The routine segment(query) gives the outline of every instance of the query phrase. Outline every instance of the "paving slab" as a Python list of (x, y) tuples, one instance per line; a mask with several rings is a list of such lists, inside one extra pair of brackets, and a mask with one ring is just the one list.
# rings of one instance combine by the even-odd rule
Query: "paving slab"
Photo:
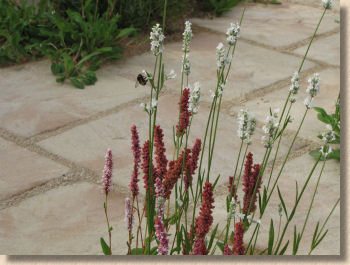
[[(232, 114), (235, 115), (242, 108), (248, 109), (256, 115), (259, 121), (264, 122), (271, 106), (272, 109), (278, 108), (282, 111), (283, 106), (289, 91), (289, 87), (285, 87), (244, 103), (240, 106), (235, 106), (231, 108)], [(319, 72), (321, 80), (320, 85), (320, 92), (314, 100), (314, 106), (318, 106), (324, 108), (329, 113), (334, 113), (335, 109), (335, 104), (340, 88), (340, 74), (339, 69), (327, 69)], [(317, 135), (325, 130), (325, 124), (321, 122), (317, 119), (317, 112), (311, 109), (307, 115), (301, 130), (299, 136), (315, 141), (318, 141)], [(291, 109), (291, 116), (295, 119), (288, 127), (288, 128), (296, 131), (299, 125), (305, 110), (303, 102), (306, 97), (307, 77), (302, 80), (299, 93), (296, 97), (297, 101)]]
[[(309, 58), (321, 61), (325, 63), (337, 66), (340, 66), (340, 33), (336, 33), (327, 37), (314, 41), (309, 51), (308, 58)], [(295, 53), (300, 55), (304, 55), (307, 48), (307, 44), (293, 51)]]
[(43, 60), (0, 69), (0, 77), (1, 81), (0, 90), (1, 95), (0, 104), (0, 118), (1, 126), (18, 135), (28, 137), (49, 130), (56, 129), (66, 124), (122, 104), (140, 97), (144, 96), (148, 93), (143, 90), (129, 90), (135, 83), (127, 79), (120, 77), (112, 63), (104, 65), (97, 73), (98, 81), (94, 86), (88, 86), (83, 90), (74, 88), (70, 83), (60, 84), (56, 83), (55, 79), (50, 70), (50, 62), (47, 60)]
[[(266, 45), (275, 47), (288, 46), (303, 40), (312, 36), (323, 10), (320, 0), (320, 7), (316, 8), (292, 3), (284, 3), (280, 5), (273, 5), (255, 4), (248, 5), (241, 29), (241, 37), (247, 39)], [(243, 3), (223, 14), (223, 16), (214, 20), (206, 19), (191, 19), (196, 24), (219, 32), (226, 33), (227, 28), (231, 22), (239, 21), (241, 16), (244, 4)], [(339, 19), (339, 15), (328, 11), (319, 29), (318, 33), (324, 33), (339, 28), (339, 24), (333, 20)]]
[[(301, 61), (300, 58), (255, 46), (243, 41), (239, 41), (237, 45), (223, 100), (223, 102), (230, 102), (234, 99), (242, 97), (250, 92), (272, 84), (278, 81), (289, 77), (298, 67)], [(211, 102), (210, 94), (209, 90), (215, 90), (217, 81), (216, 78), (216, 48), (219, 42), (224, 42), (225, 38), (224, 34), (208, 32), (199, 32), (194, 34), (189, 56), (191, 63), (192, 72), (189, 77), (189, 84), (192, 85), (198, 81), (201, 83), (204, 96), (202, 100)], [(182, 42), (166, 44), (164, 52), (164, 60), (166, 73), (174, 69), (177, 75), (177, 79), (168, 81), (166, 85), (166, 89), (177, 94), (181, 86), (182, 44)], [(137, 74), (144, 69), (152, 73), (155, 57), (149, 52), (141, 55), (130, 58), (122, 63), (116, 65), (116, 71), (121, 75), (131, 80), (135, 80)], [(304, 70), (308, 69), (316, 65), (307, 61), (304, 66)]]
[[(107, 239), (107, 226), (105, 220), (103, 205), (104, 201), (104, 196), (100, 185), (84, 183), (78, 183), (68, 186), (63, 186), (23, 201), (19, 205), (0, 211), (0, 233), (1, 237), (0, 246), (0, 253), (8, 255), (52, 255), (56, 254), (83, 255), (101, 255), (100, 237)], [(109, 196), (109, 216), (112, 228), (112, 246), (113, 254), (126, 254), (126, 243), (124, 239), (128, 238), (124, 220), (124, 201), (126, 195), (119, 193), (111, 192)]]
[[(148, 122), (146, 113), (137, 105), (123, 109), (118, 113), (106, 117), (74, 128), (58, 135), (39, 142), (40, 146), (52, 152), (93, 170), (100, 174), (102, 171), (104, 163), (104, 156), (107, 148), (111, 148), (114, 153), (115, 165), (115, 169), (114, 180), (117, 185), (127, 189), (130, 179), (133, 160), (130, 145), (130, 128), (134, 123), (138, 128), (142, 142), (148, 138)], [(233, 174), (234, 167), (239, 148), (240, 142), (237, 136), (237, 120), (225, 114), (221, 114), (218, 129), (211, 176), (212, 182), (220, 173), (222, 177), (219, 183), (226, 180), (228, 176)], [(157, 122), (164, 130), (166, 147), (168, 151), (168, 159), (171, 160), (173, 155), (172, 130), (172, 126), (177, 123), (178, 101), (177, 97), (170, 95), (160, 97)], [(207, 120), (208, 110), (203, 107), (194, 118), (189, 141), (189, 146), (192, 146), (196, 137), (199, 137), (203, 139)], [(257, 129), (257, 132), (253, 139), (254, 143), (250, 149), (254, 154), (255, 161), (261, 161), (264, 154), (265, 150), (260, 141), (262, 134), (261, 129)], [(288, 145), (283, 143), (282, 152), (287, 150)], [(303, 143), (298, 143), (295, 148), (303, 147)], [(203, 165), (206, 165), (206, 156)]]
[(60, 177), (63, 174), (67, 173), (68, 168), (37, 154), (20, 147), (13, 143), (0, 138), (0, 200), (28, 190), (36, 186), (44, 183), (54, 178)]
[[(312, 238), (317, 222), (320, 221), (321, 225), (340, 196), (340, 165), (338, 161), (331, 160), (327, 161), (323, 172), (308, 223), (305, 229), (304, 236), (298, 252), (299, 255), (306, 255), (310, 249)], [(288, 213), (290, 213), (295, 201), (295, 181), (298, 181), (300, 191), (315, 161), (314, 159), (307, 154), (295, 159), (288, 161), (280, 178), (278, 184), (287, 207)], [(291, 254), (294, 224), (297, 224), (297, 231), (301, 232), (308, 209), (322, 164), (319, 164), (314, 173), (299, 205), (293, 220), (289, 226), (286, 233), (284, 242), (290, 241), (289, 247), (286, 254)], [(315, 255), (340, 255), (340, 209), (338, 204), (326, 227), (329, 231), (325, 239), (312, 254)], [(262, 220), (262, 224), (259, 237), (257, 243), (257, 249), (262, 250), (268, 245), (270, 218), (274, 220), (275, 236), (277, 236), (279, 220), (278, 205), (280, 202), (276, 189), (270, 201)], [(215, 198), (214, 223), (224, 224), (227, 216), (225, 209), (228, 183), (220, 187), (214, 192)], [(248, 243), (255, 226), (255, 224), (245, 235), (244, 241)], [(263, 175), (263, 183), (267, 186), (268, 179), (268, 175)], [(243, 193), (239, 187), (238, 196), (242, 201)], [(286, 219), (282, 216), (282, 229)], [(277, 167), (275, 172), (279, 172)], [(298, 170), (295, 170), (297, 166)]]
[[(320, 7), (322, 3), (322, 1), (320, 0), (281, 0), (280, 2), (284, 3), (287, 2), (291, 3), (306, 4), (311, 5), (316, 7)], [(332, 11), (334, 10), (339, 12), (340, 10), (340, 0), (334, 0), (335, 4), (332, 9)]]

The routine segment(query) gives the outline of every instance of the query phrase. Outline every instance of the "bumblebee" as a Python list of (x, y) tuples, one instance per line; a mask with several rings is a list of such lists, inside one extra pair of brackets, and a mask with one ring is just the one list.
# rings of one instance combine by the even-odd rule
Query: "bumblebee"
[(138, 73), (137, 79), (135, 84), (135, 88), (139, 85), (145, 86), (147, 83), (148, 79), (146, 75), (142, 73), (140, 73), (139, 75)]

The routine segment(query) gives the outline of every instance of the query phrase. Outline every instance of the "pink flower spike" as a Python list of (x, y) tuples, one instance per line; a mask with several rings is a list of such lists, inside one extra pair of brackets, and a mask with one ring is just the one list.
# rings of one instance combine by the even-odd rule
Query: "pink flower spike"
[(158, 216), (155, 221), (155, 226), (156, 232), (155, 232), (157, 240), (159, 241), (158, 252), (159, 255), (167, 255), (169, 247), (168, 246), (169, 241), (167, 237), (167, 232), (165, 228), (161, 217), (159, 216)]
[(110, 193), (112, 182), (113, 163), (112, 158), (112, 153), (111, 149), (108, 149), (105, 158), (105, 165), (104, 167), (102, 179), (103, 179), (103, 190), (107, 195), (109, 191)]
[(132, 233), (133, 221), (133, 211), (131, 201), (129, 197), (128, 196), (125, 200), (125, 220), (126, 226), (130, 234)]

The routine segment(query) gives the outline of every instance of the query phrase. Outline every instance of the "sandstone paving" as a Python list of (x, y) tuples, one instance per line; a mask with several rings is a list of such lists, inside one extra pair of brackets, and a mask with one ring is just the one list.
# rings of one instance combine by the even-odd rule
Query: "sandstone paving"
[[(264, 94), (254, 99), (244, 103), (240, 106), (231, 107), (231, 115), (237, 115), (241, 108), (247, 109), (256, 115), (259, 121), (265, 122), (266, 117), (269, 113), (269, 108), (275, 109), (279, 107), (281, 112), (289, 90), (289, 86), (288, 86), (266, 94)], [(323, 107), (329, 114), (334, 113), (335, 109), (335, 105), (340, 89), (340, 73), (339, 69), (327, 69), (319, 72), (321, 80), (320, 85), (320, 92), (314, 100), (314, 106)], [(317, 113), (314, 109), (309, 110), (299, 135), (304, 138), (315, 141), (319, 140), (316, 136), (325, 130), (325, 124), (317, 119)], [(297, 100), (291, 110), (291, 115), (294, 119), (293, 122), (286, 128), (296, 131), (298, 127), (306, 109), (303, 102), (306, 97), (306, 91), (308, 77), (302, 79), (300, 89), (298, 95), (296, 95)]]
[[(340, 33), (336, 33), (327, 37), (317, 40), (313, 42), (308, 54), (308, 58), (315, 59), (331, 65), (339, 66), (340, 64)], [(304, 55), (307, 48), (307, 44), (293, 51), (295, 53), (300, 55)]]
[[(327, 161), (319, 184), (318, 191), (315, 197), (314, 204), (308, 223), (305, 230), (302, 242), (300, 246), (298, 254), (303, 255), (307, 255), (310, 248), (313, 232), (319, 220), (321, 227), (340, 195), (340, 171), (339, 162), (333, 160)], [(295, 182), (297, 180), (300, 194), (303, 185), (315, 162), (313, 158), (306, 153), (300, 157), (288, 161), (278, 182), (278, 184), (286, 205), (288, 213), (290, 213), (295, 201)], [(290, 241), (288, 250), (285, 254), (291, 254), (293, 240), (294, 224), (297, 226), (297, 231), (301, 232), (308, 209), (322, 165), (321, 162), (314, 172), (308, 186), (305, 190), (303, 197), (300, 202), (293, 220), (290, 224), (285, 236), (284, 242)], [(327, 236), (324, 240), (313, 253), (315, 255), (340, 255), (340, 209), (338, 204), (333, 214), (329, 220), (325, 230), (329, 229)], [(258, 250), (263, 250), (267, 245), (269, 234), (270, 219), (273, 219), (275, 230), (275, 239), (277, 236), (279, 222), (278, 205), (280, 202), (276, 188), (262, 219), (262, 224), (259, 237), (257, 243)], [(228, 182), (215, 190), (214, 194), (215, 198), (214, 223), (219, 222), (222, 230), (227, 216), (225, 208)], [(245, 235), (245, 242), (248, 243), (255, 226), (255, 224)], [(242, 184), (238, 189), (238, 199), (243, 202)], [(263, 179), (263, 185), (267, 185), (268, 181), (268, 174), (264, 174)], [(278, 166), (272, 179), (273, 182), (279, 169)], [(285, 223), (285, 218), (283, 214), (282, 219), (282, 229)], [(255, 216), (256, 221), (258, 218), (258, 211)], [(271, 181), (270, 190), (273, 183)]]
[(50, 63), (47, 59), (34, 62), (0, 69), (0, 77), (1, 81), (0, 90), (1, 95), (0, 104), (0, 122), (2, 127), (20, 136), (29, 137), (39, 133), (56, 129), (67, 124), (92, 115), (97, 112), (106, 110), (128, 102), (148, 94), (143, 90), (131, 90), (135, 83), (127, 79), (120, 77), (112, 64), (105, 65), (97, 72), (98, 82), (92, 86), (87, 86), (82, 90), (73, 87), (69, 82), (62, 84), (56, 83), (55, 79), (50, 70)]
[[(18, 136), (28, 137), (53, 130), (52, 135), (36, 144), (51, 152), (102, 175), (106, 149), (111, 148), (114, 155), (114, 187), (110, 195), (110, 212), (114, 235), (112, 243), (114, 254), (125, 254), (127, 233), (124, 222), (124, 198), (129, 195), (129, 185), (132, 168), (132, 153), (130, 147), (130, 128), (134, 123), (138, 127), (142, 142), (148, 138), (148, 123), (147, 116), (136, 102), (149, 94), (149, 86), (134, 88), (136, 76), (144, 69), (151, 71), (155, 57), (149, 52), (140, 55), (106, 64), (97, 72), (98, 82), (81, 90), (74, 88), (69, 84), (56, 84), (48, 59), (0, 69), (0, 117), (1, 127)], [(260, 89), (290, 78), (299, 65), (305, 49), (305, 39), (310, 38), (322, 11), (320, 0), (308, 0), (296, 5), (299, 0), (283, 1), (282, 5), (249, 5), (243, 22), (242, 29), (223, 99), (226, 114), (221, 113), (210, 180), (214, 181), (217, 175), (222, 174), (214, 193), (215, 197), (214, 223), (220, 222), (219, 231), (226, 221), (225, 200), (227, 192), (228, 176), (232, 175), (239, 147), (237, 132), (237, 114), (240, 108), (247, 108), (257, 115), (259, 122), (250, 151), (254, 152), (254, 163), (260, 163), (265, 152), (260, 140), (262, 135), (261, 126), (270, 107), (275, 108), (282, 106), (289, 87), (284, 87), (265, 94)], [(80, 182), (70, 185), (66, 182), (57, 187), (24, 200), (0, 211), (0, 252), (6, 254), (102, 254), (98, 238), (107, 236), (103, 207), (104, 198), (100, 185)], [(190, 85), (197, 81), (201, 82), (203, 103), (193, 122), (189, 144), (191, 148), (196, 137), (203, 138), (211, 100), (209, 90), (215, 88), (216, 64), (215, 48), (219, 42), (224, 42), (226, 30), (230, 22), (238, 21), (244, 5), (240, 4), (218, 19), (190, 19), (202, 29), (195, 29), (190, 54), (192, 70), (189, 80)], [(68, 172), (67, 168), (55, 162), (0, 138), (0, 153), (5, 154), (1, 159), (0, 188), (0, 199), (22, 193)], [(309, 57), (328, 64), (320, 72), (321, 79), (320, 92), (314, 103), (332, 113), (340, 87), (339, 74), (339, 34), (335, 33), (339, 27), (337, 10), (326, 14), (319, 31), (324, 36), (318, 36), (310, 50)], [(164, 130), (168, 160), (173, 158), (172, 130), (178, 119), (178, 96), (180, 87), (182, 46), (181, 42), (169, 44), (165, 42), (165, 70), (175, 69), (177, 79), (167, 81), (159, 103), (158, 123)], [(307, 254), (317, 220), (323, 221), (339, 196), (340, 182), (340, 163), (332, 160), (327, 162), (315, 203), (299, 254)], [(302, 185), (314, 162), (313, 158), (306, 153), (287, 162), (279, 183), (289, 210), (294, 200), (295, 179)], [(328, 224), (329, 231), (324, 241), (312, 254), (333, 255), (340, 253), (340, 213), (338, 205)], [(314, 110), (310, 110), (293, 151), (304, 148), (307, 142), (303, 139), (322, 142), (315, 137), (324, 129), (324, 124), (318, 121)], [(293, 226), (295, 222), (300, 232), (320, 167), (319, 165), (301, 202), (293, 223), (287, 231), (286, 239), (293, 239)], [(275, 229), (279, 218), (277, 210), (279, 201), (275, 192), (262, 222), (260, 240), (257, 247), (261, 250), (267, 243), (270, 218), (274, 219)], [(303, 113), (306, 83), (307, 78), (303, 78), (301, 90), (291, 114), (295, 119), (288, 127), (294, 132)], [(292, 133), (288, 133), (281, 145), (280, 160), (288, 149)], [(107, 112), (96, 120), (88, 121), (90, 117), (100, 112), (121, 106), (111, 113)], [(318, 67), (316, 62), (305, 60), (303, 71)], [(237, 98), (245, 99), (253, 90), (257, 96), (237, 106)], [(277, 50), (286, 47), (297, 47), (290, 55)], [(69, 129), (56, 135), (55, 130), (68, 124), (72, 125)], [(79, 119), (88, 119), (83, 125), (73, 125)], [(206, 155), (202, 167), (206, 169), (207, 161)], [(338, 0), (335, 9), (340, 10)], [(244, 240), (249, 238), (249, 231)], [(236, 104), (230, 107), (231, 101)], [(143, 186), (142, 180), (138, 183)]]
[[(276, 47), (287, 46), (296, 43), (312, 36), (314, 30), (323, 11), (320, 0), (320, 7), (316, 8), (292, 3), (284, 3), (281, 5), (266, 5), (262, 4), (254, 5), (248, 5), (241, 29), (241, 37), (262, 44)], [(213, 20), (207, 19), (192, 19), (193, 22), (202, 27), (204, 27), (224, 33), (231, 22), (239, 21), (244, 5), (242, 4), (225, 13), (222, 17)], [(328, 11), (323, 20), (322, 25), (319, 29), (318, 33), (324, 33), (339, 28), (339, 24), (333, 20), (339, 19), (340, 15)]]
[(44, 157), (20, 147), (13, 143), (0, 138), (0, 161), (1, 166), (0, 175), (0, 200), (21, 193), (34, 187), (42, 184), (54, 178), (60, 177), (68, 171), (66, 167), (59, 164), (45, 157)]
[[(280, 2), (284, 3), (286, 2), (293, 3), (304, 4), (311, 5), (316, 7), (320, 7), (322, 1), (318, 0), (281, 0)], [(335, 10), (337, 12), (341, 11), (340, 10), (340, 0), (335, 0), (334, 2), (335, 4), (332, 9), (332, 11)]]
[[(118, 113), (110, 115), (102, 119), (79, 126), (63, 133), (40, 142), (39, 145), (51, 152), (59, 155), (80, 165), (92, 169), (101, 175), (104, 163), (104, 156), (107, 148), (111, 148), (114, 154), (115, 168), (114, 180), (117, 185), (127, 189), (130, 179), (133, 163), (132, 153), (130, 147), (131, 142), (130, 135), (130, 127), (135, 123), (140, 133), (140, 138), (142, 142), (148, 139), (148, 121), (146, 113), (142, 110), (140, 106), (136, 105), (124, 109)], [(221, 113), (217, 133), (211, 176), (212, 182), (221, 173), (220, 183), (226, 180), (228, 176), (233, 174), (234, 167), (239, 148), (240, 141), (237, 135), (237, 120), (228, 115)], [(172, 130), (172, 126), (176, 124), (178, 117), (178, 98), (171, 95), (167, 95), (160, 98), (159, 103), (157, 123), (164, 129), (166, 147), (168, 151), (167, 156), (169, 161), (172, 159), (173, 151)], [(203, 139), (207, 120), (208, 110), (203, 107), (195, 117), (194, 117), (188, 146), (192, 147), (196, 137)], [(265, 150), (260, 141), (262, 133), (258, 128), (253, 140), (254, 144), (250, 148), (254, 154), (254, 158), (256, 162), (261, 161)], [(290, 145), (284, 144), (281, 148), (281, 154), (285, 153)], [(302, 148), (305, 144), (301, 142), (296, 144), (295, 149)], [(203, 164), (206, 168), (207, 162), (206, 155)]]
[[(243, 41), (239, 40), (236, 47), (231, 69), (225, 90), (225, 95), (222, 102), (230, 102), (234, 99), (241, 98), (253, 91), (272, 84), (277, 81), (288, 78), (299, 66), (301, 59), (297, 57), (260, 47), (254, 46)], [(189, 83), (192, 87), (195, 82), (199, 81), (202, 87), (203, 101), (211, 103), (210, 90), (215, 90), (217, 82), (216, 77), (216, 48), (219, 42), (225, 42), (225, 35), (221, 33), (206, 32), (201, 31), (197, 33), (195, 31), (191, 46), (191, 50), (189, 56), (192, 71), (189, 77)], [(165, 72), (169, 72), (173, 68), (178, 76), (175, 80), (171, 80), (166, 83), (166, 89), (178, 94), (181, 85), (182, 47), (182, 42), (165, 44), (164, 56)], [(132, 57), (125, 61), (116, 65), (116, 71), (121, 75), (131, 80), (135, 80), (137, 74), (144, 69), (152, 73), (155, 57), (149, 52), (141, 55)], [(306, 61), (303, 70), (307, 70), (316, 64)], [(226, 31), (227, 25), (223, 26)], [(133, 91), (133, 86), (129, 88)], [(186, 78), (184, 83), (186, 86)], [(144, 89), (140, 87), (137, 89)]]
[[(13, 207), (5, 209), (0, 211), (0, 250), (2, 254), (13, 255), (52, 255), (56, 254), (89, 255), (102, 255), (100, 244), (100, 236), (107, 240), (107, 227), (103, 208), (104, 196), (100, 185), (85, 183), (78, 183), (68, 186), (64, 186), (58, 187), (39, 195), (28, 199)], [(127, 229), (125, 229), (124, 214), (124, 202), (126, 195), (119, 192), (111, 192), (109, 195), (108, 205), (110, 222), (113, 229), (112, 234), (112, 246), (113, 254), (126, 254), (126, 249)]]

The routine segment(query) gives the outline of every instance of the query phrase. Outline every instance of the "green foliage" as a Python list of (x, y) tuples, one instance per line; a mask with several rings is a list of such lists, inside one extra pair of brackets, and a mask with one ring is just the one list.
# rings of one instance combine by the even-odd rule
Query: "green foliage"
[(211, 8), (213, 9), (216, 16), (220, 16), (225, 12), (229, 10), (233, 7), (237, 5), (240, 1), (241, 0), (208, 0), (208, 2)]
[[(318, 114), (317, 113), (317, 118), (322, 122), (326, 124), (332, 125), (332, 129), (335, 133), (335, 140), (330, 144), (340, 144), (340, 95), (339, 93), (336, 103), (336, 109), (334, 114), (329, 114), (322, 108), (318, 107), (314, 107), (314, 109)], [(332, 149), (332, 152), (327, 156), (327, 160), (331, 159), (335, 159), (340, 160), (340, 149)], [(319, 149), (311, 150), (309, 154), (313, 157), (317, 159), (320, 153)], [(322, 135), (320, 135), (316, 136), (320, 139), (322, 139)], [(323, 157), (321, 157), (321, 161), (322, 160), (326, 159)]]
[(110, 248), (102, 237), (100, 238), (100, 242), (102, 249), (102, 250), (105, 256), (106, 255), (111, 255), (111, 250)]
[(136, 32), (133, 28), (118, 29), (118, 22), (121, 16), (115, 15), (110, 15), (109, 7), (102, 15), (95, 12), (96, 6), (90, 1), (86, 1), (84, 6), (84, 12), (80, 13), (68, 9), (63, 15), (57, 12), (49, 17), (50, 24), (53, 25), (54, 30), (43, 30), (42, 34), (48, 39), (45, 41), (46, 47), (54, 47), (54, 49), (49, 49), (47, 55), (52, 61), (52, 73), (57, 76), (56, 81), (59, 82), (69, 79), (72, 85), (81, 89), (86, 85), (93, 85), (97, 80), (95, 72), (105, 60), (116, 59), (121, 58), (121, 48), (116, 43), (118, 39)]
[(26, 1), (19, 2), (12, 0), (1, 0), (0, 5), (0, 64), (4, 64), (14, 62), (24, 62), (32, 57), (37, 58), (43, 55), (40, 48), (40, 44), (43, 39), (40, 33), (40, 28), (47, 22), (46, 13), (50, 10), (43, 0), (38, 6), (27, 6)]

